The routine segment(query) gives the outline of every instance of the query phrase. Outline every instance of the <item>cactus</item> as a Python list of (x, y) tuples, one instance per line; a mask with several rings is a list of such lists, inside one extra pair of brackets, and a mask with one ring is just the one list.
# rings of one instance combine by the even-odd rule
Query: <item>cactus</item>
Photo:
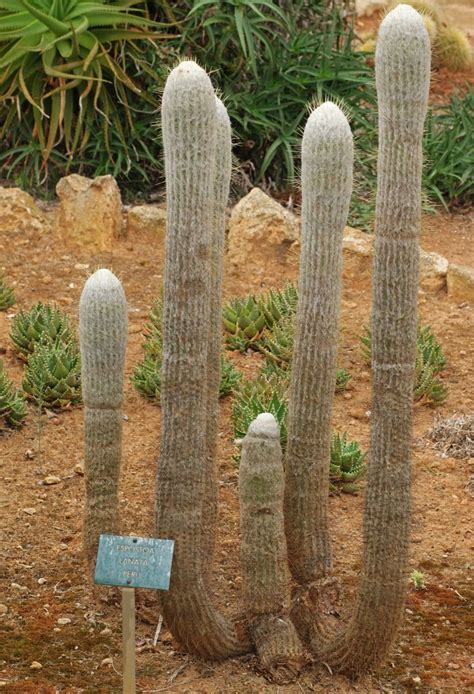
[(343, 231), (347, 220), (352, 187), (353, 144), (351, 131), (346, 118), (335, 104), (326, 102), (312, 112), (305, 127), (302, 146), (302, 220), (300, 273), (298, 291), (299, 296), (295, 332), (295, 345), (292, 363), (286, 461), (285, 518), (290, 564), (295, 579), (303, 585), (327, 574), (331, 566), (331, 559), (327, 517), (328, 481), (331, 435), (331, 412), (336, 380), (337, 330), (341, 285)]
[(217, 205), (222, 206), (222, 198), (217, 201), (216, 143), (218, 124), (216, 101), (209, 77), (195, 62), (183, 61), (169, 74), (163, 94), (162, 119), (167, 201), (166, 257), (164, 278), (163, 357), (161, 393), (162, 419), (157, 495), (157, 532), (159, 537), (172, 538), (176, 541), (170, 590), (162, 596), (162, 608), (165, 621), (176, 639), (191, 652), (210, 657), (224, 657), (247, 651), (250, 647), (246, 636), (238, 634), (235, 624), (215, 608), (211, 587), (211, 573), (215, 528), (208, 523), (214, 516), (217, 488), (214, 462), (210, 456), (206, 436), (208, 424), (207, 409), (210, 397), (209, 362), (214, 352), (208, 349), (211, 312), (211, 244), (220, 219)]
[(387, 653), (396, 633), (401, 616), (406, 592), (410, 518), (410, 463), (413, 390), (417, 328), (417, 303), (423, 128), (427, 107), (430, 72), (430, 41), (422, 19), (411, 7), (400, 5), (385, 17), (380, 28), (376, 54), (376, 80), (379, 103), (379, 147), (375, 250), (373, 282), (372, 337), (373, 384), (371, 438), (364, 520), (364, 540), (362, 578), (353, 616), (347, 628), (322, 648), (316, 637), (313, 645), (319, 656), (332, 667), (353, 675), (376, 666)]
[(82, 367), (82, 388), (85, 411), (85, 478), (86, 494), (84, 528), (84, 545), (90, 573), (93, 573), (100, 533), (112, 533), (117, 531), (118, 484), (121, 460), (123, 382), (128, 320), (127, 305), (122, 285), (115, 275), (107, 269), (99, 269), (86, 282), (80, 298), (80, 343)]
[(261, 413), (251, 423), (242, 444), (242, 454), (239, 476), (239, 490), (241, 509), (241, 559), (244, 603), (252, 637), (262, 666), (270, 677), (279, 684), (291, 682), (306, 662), (304, 651), (293, 624), (288, 615), (290, 604), (290, 575), (288, 567), (283, 511), (284, 474), (278, 424), (271, 413)]

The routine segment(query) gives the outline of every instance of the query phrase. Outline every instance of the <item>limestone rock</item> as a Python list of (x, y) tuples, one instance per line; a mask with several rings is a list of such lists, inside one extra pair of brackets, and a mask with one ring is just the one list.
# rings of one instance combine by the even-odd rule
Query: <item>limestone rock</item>
[(360, 276), (371, 272), (373, 255), (373, 246), (374, 236), (356, 229), (347, 226), (344, 231), (343, 242), (343, 269), (344, 275), (355, 276)]
[(33, 231), (39, 231), (43, 230), (44, 218), (31, 195), (18, 188), (6, 188), (0, 187), (0, 233), (13, 233)]
[(448, 260), (442, 256), (434, 252), (427, 252), (420, 248), (420, 286), (424, 289), (430, 291), (437, 291), (445, 288), (448, 269)]
[(291, 244), (297, 240), (299, 236), (298, 222), (295, 216), (258, 188), (253, 188), (232, 210), (229, 224), (227, 260), (234, 270), (240, 269), (248, 271), (251, 267), (254, 271), (263, 267), (274, 260), (283, 265), (286, 261), (286, 252)]
[(370, 16), (377, 12), (386, 8), (389, 3), (388, 0), (356, 0), (356, 11), (358, 16)]
[(102, 251), (111, 251), (115, 240), (121, 236), (123, 227), (121, 198), (119, 188), (112, 176), (102, 176), (92, 179), (75, 174), (59, 179), (56, 190), (60, 203), (57, 219), (58, 230), (61, 235), (91, 250)]
[(129, 209), (127, 216), (127, 228), (129, 235), (134, 235), (142, 231), (148, 231), (156, 234), (160, 240), (164, 239), (166, 223), (166, 210), (154, 205), (144, 205), (134, 206)]
[(455, 264), (449, 264), (447, 275), (448, 296), (455, 300), (466, 301), (474, 303), (474, 268)]

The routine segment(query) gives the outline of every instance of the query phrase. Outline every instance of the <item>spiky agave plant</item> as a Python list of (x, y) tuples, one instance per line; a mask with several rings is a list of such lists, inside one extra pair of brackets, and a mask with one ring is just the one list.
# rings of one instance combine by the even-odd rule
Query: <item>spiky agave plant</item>
[(12, 306), (15, 302), (15, 298), (13, 289), (6, 284), (2, 275), (0, 273), (0, 311), (5, 311)]
[(237, 350), (243, 352), (250, 348), (255, 348), (258, 341), (266, 327), (272, 327), (274, 319), (268, 310), (263, 299), (253, 296), (249, 296), (244, 298), (237, 298), (230, 301), (223, 307), (223, 324), (226, 335), (226, 346), (231, 350)]
[(63, 409), (79, 403), (81, 398), (80, 357), (77, 342), (71, 341), (66, 344), (58, 340), (54, 342), (46, 342), (38, 344), (28, 360), (23, 382), (23, 388), (28, 398), (32, 400), (41, 408)]
[(39, 302), (28, 311), (20, 311), (12, 321), (10, 336), (13, 343), (14, 350), (20, 358), (26, 361), (33, 352), (38, 344), (47, 342), (51, 343), (59, 341), (67, 343), (74, 339), (74, 333), (69, 318), (59, 307)]
[(4, 365), (2, 360), (0, 360), (0, 425), (4, 424), (10, 427), (17, 428), (21, 426), (26, 415), (27, 409), (24, 395), (20, 389), (15, 388), (13, 383), (4, 370)]
[(236, 392), (232, 412), (235, 439), (240, 440), (244, 438), (250, 424), (259, 414), (266, 413), (272, 414), (277, 422), (280, 430), (280, 442), (283, 450), (286, 444), (287, 436), (286, 422), (288, 407), (287, 391), (288, 387), (288, 380), (273, 376), (269, 378), (259, 377), (253, 380), (249, 380), (242, 384)]

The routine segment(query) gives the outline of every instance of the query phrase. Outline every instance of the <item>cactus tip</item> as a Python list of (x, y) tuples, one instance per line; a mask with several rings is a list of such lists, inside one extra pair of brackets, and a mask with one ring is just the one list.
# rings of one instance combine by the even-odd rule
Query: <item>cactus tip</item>
[(260, 438), (279, 438), (280, 433), (278, 424), (274, 416), (270, 413), (261, 413), (251, 423), (248, 430), (247, 435)]

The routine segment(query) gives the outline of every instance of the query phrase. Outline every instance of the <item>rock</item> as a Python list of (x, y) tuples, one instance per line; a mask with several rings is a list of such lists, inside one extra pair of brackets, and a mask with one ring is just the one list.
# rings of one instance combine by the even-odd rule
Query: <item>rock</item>
[(273, 260), (281, 264), (286, 264), (286, 253), (291, 244), (299, 239), (299, 229), (297, 220), (295, 216), (258, 188), (254, 188), (233, 208), (229, 223), (227, 259), (233, 268), (248, 272), (259, 270)]
[(78, 463), (74, 467), (74, 471), (77, 475), (82, 476), (84, 476), (84, 466)]
[(116, 182), (110, 175), (102, 176), (92, 179), (75, 174), (60, 179), (56, 187), (56, 191), (60, 201), (60, 205), (57, 217), (57, 226), (60, 234), (91, 250), (100, 251), (111, 251), (115, 240), (121, 236), (123, 224), (122, 215), (122, 206), (120, 192)]
[(43, 481), (43, 485), (53, 485), (57, 484), (61, 482), (61, 478), (57, 476), (49, 475), (51, 476), (47, 476)]
[(356, 276), (366, 275), (371, 272), (372, 267), (373, 249), (373, 244), (374, 236), (350, 227), (346, 227), (344, 231), (343, 244), (343, 275)]
[(440, 255), (434, 252), (427, 252), (420, 248), (420, 286), (424, 289), (430, 291), (438, 291), (446, 288), (446, 280), (449, 264), (447, 259)]
[(106, 636), (112, 634), (112, 630), (108, 627), (106, 627), (100, 631), (100, 635)]
[(165, 234), (166, 220), (166, 210), (154, 205), (138, 205), (130, 208), (127, 215), (127, 229), (130, 236), (138, 234), (143, 231), (155, 233), (160, 241), (164, 238)]
[(108, 666), (113, 664), (113, 659), (110, 657), (106, 657), (108, 658), (104, 658), (101, 662), (101, 666)]
[(369, 17), (375, 13), (386, 8), (390, 0), (356, 0), (356, 9), (357, 15), (361, 17), (365, 16)]
[(474, 268), (450, 263), (447, 274), (447, 278), (448, 296), (454, 300), (466, 301), (474, 303)]
[(37, 232), (42, 230), (45, 221), (32, 196), (18, 188), (6, 188), (0, 187), (0, 233), (16, 233), (29, 232), (33, 231)]
[(32, 507), (28, 507), (30, 508), (24, 508), (23, 511), (25, 513), (28, 515), (32, 515), (36, 514), (36, 509)]
[(39, 670), (43, 667), (41, 663), (37, 661), (33, 661), (30, 666), (30, 669), (33, 670)]
[(40, 577), (37, 581), (37, 582), (39, 585), (43, 585), (47, 583), (47, 579), (43, 577)]
[(8, 612), (8, 607), (4, 604), (0, 604), (0, 616), (6, 615)]
[(64, 617), (60, 617), (59, 619), (58, 617), (57, 623), (62, 626), (62, 625), (66, 625), (71, 623), (72, 620), (70, 618)]
[(74, 265), (74, 269), (79, 270), (85, 270), (89, 269), (90, 265), (85, 263), (77, 263)]

